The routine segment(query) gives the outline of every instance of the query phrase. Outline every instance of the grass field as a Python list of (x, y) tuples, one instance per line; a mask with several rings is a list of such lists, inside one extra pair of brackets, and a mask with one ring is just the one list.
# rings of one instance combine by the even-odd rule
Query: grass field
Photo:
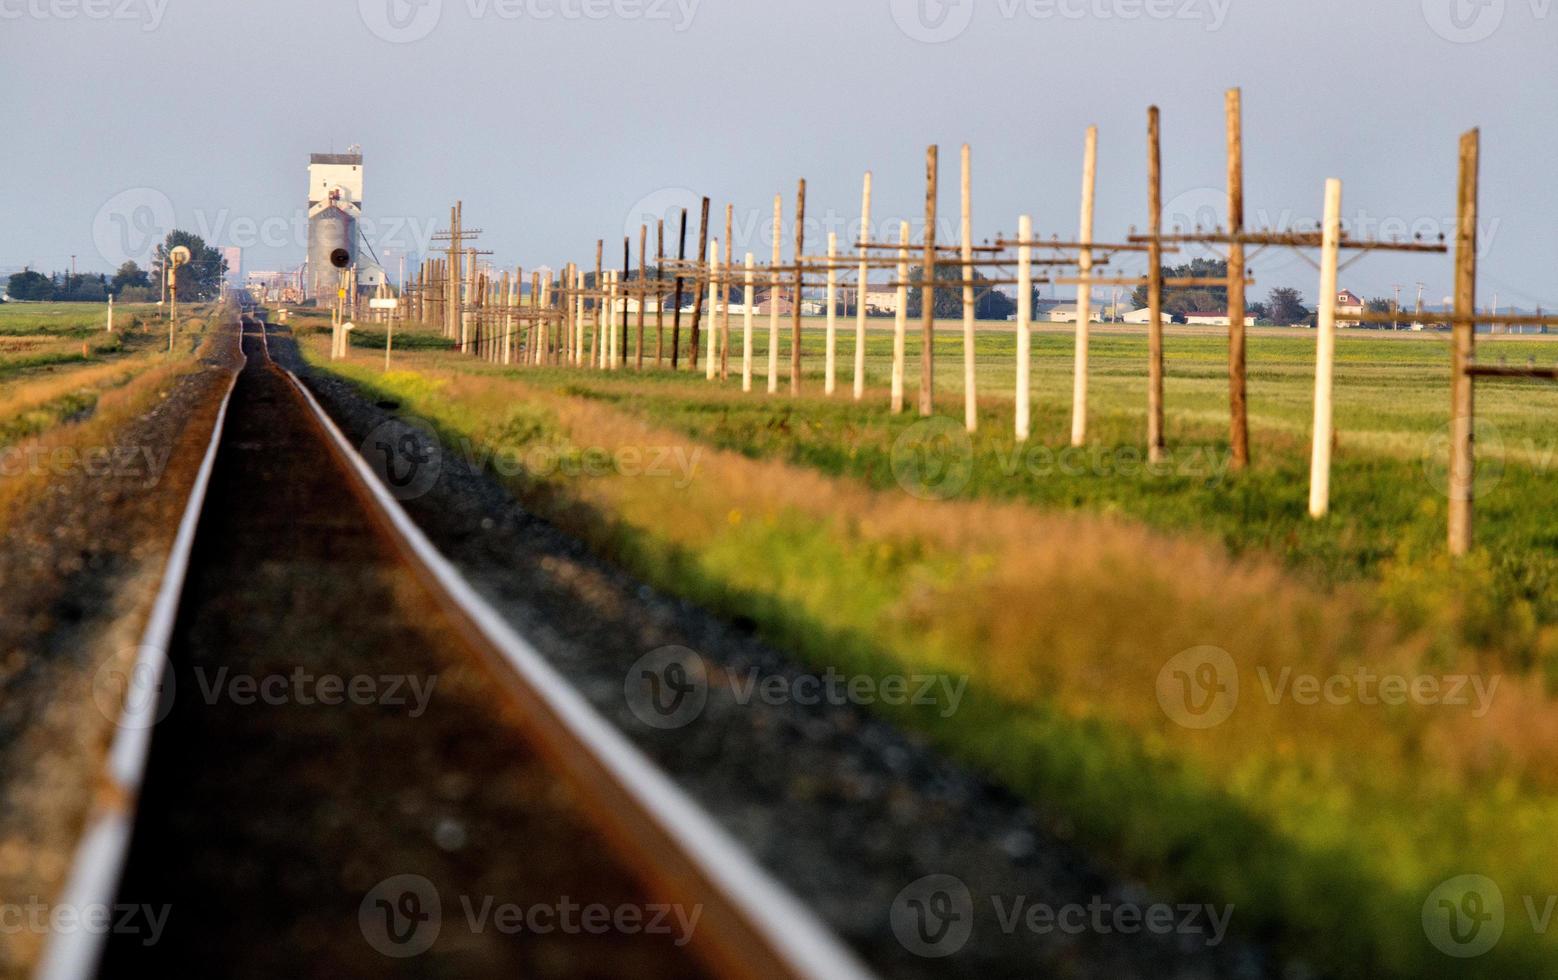
[[(1555, 560), (1558, 520), (1545, 421), (1558, 406), (1552, 385), (1480, 384), (1484, 468), (1477, 554), (1453, 566), (1443, 555), (1445, 504), (1439, 478), (1448, 401), (1445, 339), (1344, 334), (1338, 349), (1337, 457), (1331, 518), (1313, 523), (1305, 514), (1313, 334), (1264, 332), (1251, 339), (1252, 470), (1227, 471), (1225, 342), (1213, 333), (1169, 338), (1169, 439), (1175, 455), (1167, 473), (1143, 468), (1144, 338), (1100, 329), (1093, 342), (1091, 452), (1068, 457), (1071, 339), (1059, 330), (1035, 338), (1035, 439), (1021, 451), (1009, 436), (1012, 334), (981, 334), (982, 430), (962, 448), (955, 423), (928, 426), (885, 410), (890, 335), (871, 333), (867, 400), (827, 399), (810, 373), (803, 399), (742, 393), (736, 380), (710, 386), (699, 377), (496, 367), (445, 351), (406, 351), (390, 374), (366, 347), (332, 369), (436, 424), (453, 450), (481, 453), (526, 501), (659, 587), (744, 619), (812, 663), (875, 675), (930, 670), (970, 677), (970, 696), (954, 715), (910, 708), (882, 709), (1034, 800), (1063, 829), (1165, 892), (1233, 902), (1235, 926), (1299, 952), (1329, 972), (1355, 976), (1530, 975), (1554, 969), (1558, 946), (1518, 908), (1527, 895), (1541, 908), (1558, 851)], [(1502, 941), (1478, 960), (1452, 960), (1428, 941), (1421, 912), (1440, 882), (1470, 872), (1496, 881), (1510, 909)], [(1202, 663), (1215, 663), (1227, 717), (1203, 727), (1175, 686)], [(942, 412), (960, 417), (961, 352), (952, 329), (938, 351)], [(1553, 361), (1558, 349), (1540, 341), (1483, 339), (1482, 359)], [(698, 462), (686, 479), (621, 464), (673, 451)], [(1398, 679), (1417, 693), (1403, 701), (1369, 695), (1366, 677)], [(956, 494), (927, 494), (951, 462)], [(820, 334), (807, 333), (807, 362), (820, 366)], [(1302, 696), (1292, 678), (1311, 679), (1326, 697)], [(322, 340), (306, 336), (305, 348), (319, 361)], [(583, 466), (594, 452), (614, 465)]]
[[(59, 425), (89, 419), (104, 393), (127, 385), (146, 372), (168, 363), (166, 320), (155, 305), (126, 305), (115, 308), (115, 332), (106, 332), (106, 307), (98, 304), (68, 303), (11, 303), (0, 305), (0, 450), (45, 433)], [(178, 356), (187, 356), (198, 342), (204, 325), (204, 308), (196, 307), (181, 313), (176, 345)]]

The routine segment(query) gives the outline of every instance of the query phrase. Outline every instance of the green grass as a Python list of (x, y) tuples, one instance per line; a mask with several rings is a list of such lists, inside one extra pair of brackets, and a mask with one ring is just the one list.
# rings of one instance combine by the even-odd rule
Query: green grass
[[(1254, 467), (1239, 475), (1228, 470), (1226, 339), (1213, 333), (1169, 337), (1166, 397), (1170, 462), (1160, 471), (1145, 466), (1145, 338), (1138, 334), (1096, 333), (1091, 344), (1089, 448), (1070, 451), (1071, 335), (1051, 330), (1034, 336), (1033, 439), (1023, 448), (1011, 438), (1014, 336), (983, 332), (979, 339), (980, 432), (972, 439), (972, 472), (959, 497), (1018, 501), (1139, 520), (1163, 530), (1210, 535), (1232, 552), (1271, 555), (1327, 587), (1357, 581), (1374, 583), (1391, 609), (1416, 624), (1452, 617), (1462, 628), (1446, 638), (1496, 648), (1522, 668), (1558, 654), (1550, 629), (1558, 620), (1558, 442), (1548, 421), (1558, 413), (1558, 386), (1490, 380), (1478, 384), (1479, 450), (1486, 477), (1476, 508), (1482, 559), (1471, 578), (1452, 581), (1443, 559), (1447, 505), (1443, 478), (1448, 399), (1448, 340), (1441, 336), (1342, 335), (1337, 346), (1336, 425), (1339, 441), (1333, 465), (1331, 515), (1319, 522), (1307, 517), (1314, 338), (1308, 331), (1265, 331), (1250, 340), (1249, 385)], [(535, 383), (609, 403), (722, 448), (794, 462), (885, 490), (898, 487), (890, 459), (895, 441), (916, 423), (917, 358), (911, 358), (907, 414), (892, 418), (882, 405), (890, 376), (891, 335), (868, 335), (866, 402), (851, 401), (853, 331), (841, 331), (839, 395), (820, 398), (821, 371), (807, 372), (808, 398), (787, 398), (787, 364), (781, 364), (781, 398), (763, 395), (767, 330), (757, 332), (757, 391), (739, 395), (739, 356), (718, 394), (701, 380), (661, 373), (638, 376), (550, 369), (526, 374)], [(948, 329), (937, 350), (940, 413), (961, 419), (962, 342)], [(1483, 361), (1558, 361), (1558, 343), (1483, 338), (1478, 350)], [(804, 337), (807, 364), (822, 361), (822, 337), (813, 330)]]
[[(105, 332), (107, 305), (94, 303), (0, 303), (0, 336), (46, 335), (82, 338)], [(159, 312), (155, 304), (125, 304), (115, 306), (115, 331), (129, 329), (158, 318)]]

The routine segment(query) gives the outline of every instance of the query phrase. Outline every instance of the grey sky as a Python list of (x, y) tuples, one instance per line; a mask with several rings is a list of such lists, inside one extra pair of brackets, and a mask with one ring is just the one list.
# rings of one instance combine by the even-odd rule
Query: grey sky
[[(0, 0), (0, 72), (7, 98), (0, 189), (0, 267), (107, 268), (168, 202), (181, 226), (245, 248), (246, 269), (275, 269), (300, 263), (307, 154), (362, 145), (372, 239), (391, 270), (462, 197), (467, 221), (502, 265), (592, 262), (597, 237), (618, 264), (624, 227), (637, 225), (641, 202), (668, 204), (667, 189), (688, 188), (737, 205), (738, 245), (767, 259), (767, 218), (777, 191), (790, 219), (797, 176), (809, 179), (808, 216), (832, 220), (844, 241), (856, 230), (862, 171), (876, 172), (876, 234), (896, 236), (896, 219), (922, 213), (924, 146), (942, 145), (944, 216), (955, 217), (958, 145), (973, 144), (976, 235), (1014, 230), (1018, 213), (1031, 212), (1044, 235), (1076, 233), (1083, 128), (1101, 127), (1097, 237), (1114, 238), (1145, 222), (1145, 107), (1156, 101), (1164, 115), (1164, 198), (1180, 213), (1216, 204), (1223, 179), (1222, 90), (1244, 87), (1249, 223), (1289, 224), (1318, 216), (1325, 176), (1345, 180), (1344, 213), (1357, 236), (1413, 227), (1452, 232), (1457, 134), (1474, 124), (1483, 127), (1483, 302), (1558, 305), (1558, 61), (1558, 14), (1551, 0), (922, 0), (426, 0), (420, 8), (399, 0)], [(1431, 303), (1449, 291), (1447, 257), (1369, 257), (1342, 274), (1342, 283), (1365, 295), (1388, 295), (1392, 283), (1426, 282)], [(1255, 261), (1258, 299), (1273, 285), (1296, 285), (1313, 300), (1317, 276), (1303, 260), (1271, 255)]]

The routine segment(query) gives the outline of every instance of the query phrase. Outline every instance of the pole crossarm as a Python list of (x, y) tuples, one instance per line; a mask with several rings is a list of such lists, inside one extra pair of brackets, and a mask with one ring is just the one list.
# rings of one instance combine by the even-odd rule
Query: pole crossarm
[[(1245, 232), (1237, 235), (1217, 230), (1209, 232), (1179, 233), (1163, 235), (1133, 234), (1126, 236), (1133, 243), (1251, 245), (1262, 247), (1321, 248), (1323, 235), (1319, 232)], [(1449, 248), (1445, 243), (1388, 241), (1364, 239), (1351, 239), (1344, 233), (1339, 242), (1340, 249), (1446, 254)]]

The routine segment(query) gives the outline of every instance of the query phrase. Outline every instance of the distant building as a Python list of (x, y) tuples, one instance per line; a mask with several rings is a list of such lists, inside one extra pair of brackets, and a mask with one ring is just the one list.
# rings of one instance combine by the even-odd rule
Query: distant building
[(877, 283), (867, 285), (865, 303), (868, 314), (885, 315), (895, 315), (898, 311), (898, 292), (897, 287)]
[(782, 294), (776, 297), (762, 299), (757, 308), (757, 313), (766, 314), (775, 311), (782, 315), (788, 315), (794, 313), (794, 305), (787, 297)]
[(226, 280), (229, 285), (236, 286), (242, 281), (241, 273), (242, 255), (242, 249), (237, 246), (223, 246), (219, 249), (226, 262), (227, 267)]
[(1336, 310), (1336, 328), (1349, 328), (1361, 326), (1360, 320), (1348, 318), (1358, 316), (1364, 313), (1366, 306), (1363, 300), (1349, 290), (1343, 289), (1337, 293)]
[[(1228, 326), (1232, 324), (1227, 311), (1197, 311), (1184, 314), (1186, 324), (1194, 326)], [(1246, 327), (1254, 327), (1256, 319), (1254, 316), (1245, 316), (1245, 323)]]

